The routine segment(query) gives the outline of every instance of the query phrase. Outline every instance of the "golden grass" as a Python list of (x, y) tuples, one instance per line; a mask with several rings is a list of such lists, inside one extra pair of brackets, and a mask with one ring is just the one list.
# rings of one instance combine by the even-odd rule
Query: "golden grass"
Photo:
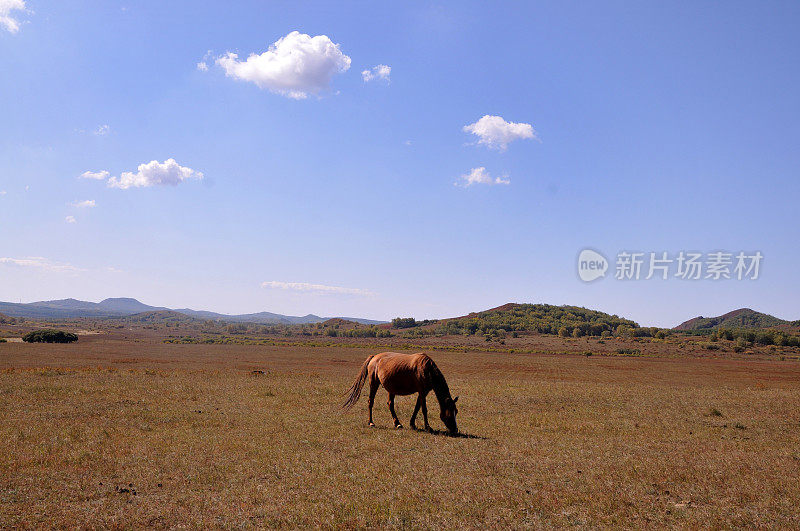
[[(367, 428), (365, 399), (348, 414), (337, 408), (368, 351), (358, 349), (321, 349), (203, 345), (123, 344), (99, 340), (89, 345), (3, 345), (0, 355), (0, 451), (0, 520), (3, 526), (196, 527), (475, 527), (566, 526), (797, 527), (800, 523), (800, 368), (797, 362), (696, 359), (656, 359), (437, 352), (432, 354), (459, 398), (459, 427), (471, 437), (456, 438), (392, 428), (383, 390), (379, 393), (375, 413), (378, 429)], [(398, 398), (398, 413), (406, 427), (414, 399)], [(432, 425), (442, 428), (433, 396), (428, 399)]]

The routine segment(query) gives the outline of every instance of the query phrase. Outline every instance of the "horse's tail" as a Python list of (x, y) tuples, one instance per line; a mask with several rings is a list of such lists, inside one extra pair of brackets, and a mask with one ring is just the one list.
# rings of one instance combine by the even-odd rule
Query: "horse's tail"
[(368, 367), (371, 360), (374, 356), (372, 355), (367, 358), (363, 364), (359, 375), (349, 390), (349, 396), (342, 406), (346, 410), (351, 408), (360, 398), (361, 391), (368, 375)]

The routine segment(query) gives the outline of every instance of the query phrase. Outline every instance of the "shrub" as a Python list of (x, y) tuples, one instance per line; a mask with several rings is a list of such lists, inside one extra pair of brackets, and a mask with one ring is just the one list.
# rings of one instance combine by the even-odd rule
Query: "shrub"
[(399, 317), (392, 319), (392, 326), (395, 328), (409, 328), (413, 327), (417, 325), (415, 318), (411, 317), (405, 318)]
[(33, 343), (37, 342), (42, 343), (69, 343), (77, 341), (78, 337), (76, 334), (52, 329), (45, 329), (29, 332), (22, 337), (23, 342)]

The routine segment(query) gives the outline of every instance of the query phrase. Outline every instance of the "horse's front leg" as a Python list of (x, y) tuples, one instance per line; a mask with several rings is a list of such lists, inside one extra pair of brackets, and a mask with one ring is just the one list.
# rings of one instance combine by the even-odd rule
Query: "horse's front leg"
[(424, 424), (424, 429), (429, 432), (432, 431), (428, 421), (427, 413), (426, 396), (425, 394), (420, 393), (419, 401), (421, 406), (423, 416)]
[(422, 393), (419, 393), (415, 408), (411, 417), (410, 422), (410, 427), (415, 430), (417, 429), (415, 423), (416, 418), (419, 411), (421, 407), (422, 399)]
[(394, 399), (395, 395), (390, 392), (388, 400), (388, 406), (393, 419), (395, 428), (403, 428), (395, 412), (394, 403)]

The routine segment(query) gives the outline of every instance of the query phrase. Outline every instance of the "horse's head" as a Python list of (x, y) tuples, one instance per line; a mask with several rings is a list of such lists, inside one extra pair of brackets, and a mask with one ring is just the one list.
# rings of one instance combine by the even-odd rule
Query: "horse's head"
[(451, 434), (457, 434), (458, 430), (456, 420), (457, 411), (456, 403), (458, 399), (457, 395), (455, 399), (451, 398), (446, 399), (441, 410), (440, 418)]

